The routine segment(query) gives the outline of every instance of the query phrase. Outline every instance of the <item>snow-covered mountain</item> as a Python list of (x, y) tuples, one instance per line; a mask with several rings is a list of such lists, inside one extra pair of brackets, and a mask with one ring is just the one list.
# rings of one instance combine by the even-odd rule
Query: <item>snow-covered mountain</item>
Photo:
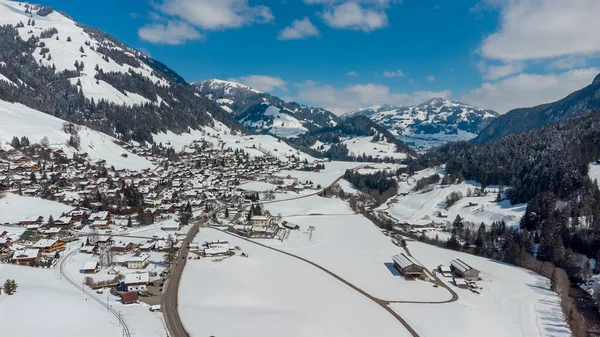
[(425, 150), (433, 146), (439, 145), (449, 141), (465, 140), (472, 139), (498, 115), (496, 112), (441, 98), (433, 98), (421, 104), (413, 106), (397, 106), (385, 105), (372, 107), (347, 113), (340, 117), (344, 119), (355, 116), (365, 116), (388, 129), (401, 140), (419, 150)]
[(510, 111), (491, 122), (486, 128), (482, 130), (474, 142), (482, 144), (489, 143), (510, 134), (524, 132), (541, 127), (545, 125), (565, 120), (582, 115), (588, 112), (600, 110), (600, 74), (596, 76), (591, 84), (570, 94), (562, 99), (555, 102), (540, 105), (532, 107), (515, 109)]
[(94, 128), (112, 136), (126, 140), (152, 141), (152, 134), (168, 131), (183, 132), (191, 128), (212, 125), (219, 120), (233, 129), (244, 129), (241, 125), (212, 101), (199, 94), (182, 78), (162, 63), (120, 42), (116, 39), (94, 28), (77, 23), (67, 15), (56, 11), (52, 7), (0, 0), (0, 100), (19, 103), (66, 120)]
[(192, 83), (202, 95), (213, 100), (224, 110), (232, 114), (240, 123), (253, 130), (261, 132), (267, 132), (282, 137), (296, 137), (307, 132), (314, 131), (322, 128), (333, 127), (340, 122), (339, 118), (331, 112), (324, 109), (304, 106), (294, 102), (287, 102), (279, 98), (238, 83), (213, 79)]

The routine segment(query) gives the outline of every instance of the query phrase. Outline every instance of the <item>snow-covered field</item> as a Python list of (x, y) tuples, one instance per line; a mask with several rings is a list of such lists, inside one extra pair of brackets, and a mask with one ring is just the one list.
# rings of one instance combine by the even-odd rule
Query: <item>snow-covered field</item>
[(49, 200), (33, 197), (28, 197), (10, 193), (6, 193), (4, 197), (0, 199), (0, 224), (12, 224), (27, 219), (33, 219), (42, 216), (47, 220), (50, 215), (55, 219), (59, 218), (62, 213), (71, 211), (73, 207)]
[[(326, 268), (373, 296), (383, 300), (396, 301), (442, 301), (450, 299), (451, 295), (444, 288), (434, 288), (432, 283), (421, 281), (407, 281), (397, 273), (393, 266), (392, 256), (402, 252), (402, 248), (394, 245), (388, 237), (384, 236), (378, 228), (362, 215), (336, 215), (284, 217), (285, 220), (300, 226), (300, 231), (291, 231), (288, 238), (282, 242), (277, 240), (260, 240), (260, 242), (305, 258)], [(265, 206), (270, 210), (275, 206), (280, 209), (284, 204), (293, 209), (298, 200)], [(311, 235), (309, 226), (315, 227)], [(330, 199), (335, 202), (344, 203), (335, 199)]]
[[(10, 103), (0, 100), (0, 143), (5, 144), (9, 143), (13, 137), (20, 137), (27, 136), (32, 143), (39, 143), (43, 137), (47, 137), (52, 149), (62, 149), (68, 156), (77, 151), (73, 148), (66, 145), (71, 135), (63, 131), (64, 120), (52, 116), (17, 103)], [(78, 132), (81, 141), (80, 152), (87, 152), (91, 160), (106, 160), (107, 164), (119, 169), (123, 168), (134, 170), (153, 167), (149, 161), (126, 150), (114, 143), (115, 139), (107, 135), (82, 126)], [(122, 157), (123, 153), (127, 154), (127, 158)]]
[[(392, 308), (404, 318), (422, 337), (453, 336), (526, 337), (540, 336), (566, 337), (571, 335), (564, 320), (557, 294), (549, 290), (549, 280), (529, 271), (499, 262), (463, 253), (443, 249), (417, 242), (409, 242), (408, 247), (412, 255), (429, 270), (436, 268), (441, 264), (448, 265), (450, 260), (459, 258), (479, 270), (482, 280), (476, 283), (482, 288), (480, 296), (467, 290), (456, 288), (451, 282), (451, 278), (440, 277), (458, 293), (459, 298), (456, 302), (440, 305), (418, 304), (392, 304)], [(435, 324), (432, 324), (432, 317), (436, 318)]]
[(402, 133), (398, 133), (393, 130), (392, 133), (396, 133), (399, 140), (408, 145), (416, 151), (423, 153), (432, 148), (438, 146), (454, 141), (466, 141), (474, 138), (478, 135), (476, 134), (460, 130), (455, 134), (438, 133), (436, 134), (415, 134), (408, 130)]
[(307, 197), (283, 202), (279, 202), (265, 205), (265, 208), (271, 212), (271, 214), (276, 215), (280, 214), (284, 216), (299, 215), (317, 214), (332, 215), (345, 215), (354, 214), (348, 204), (338, 199), (324, 198), (317, 195), (312, 195)]
[(215, 240), (228, 240), (232, 246), (239, 246), (249, 257), (235, 256), (218, 261), (208, 258), (197, 260), (189, 260), (183, 274), (179, 290), (179, 312), (186, 329), (194, 337), (217, 336), (272, 337), (292, 336), (311, 337), (341, 337), (366, 336), (391, 337), (410, 336), (406, 329), (380, 306), (320, 270), (301, 261), (255, 245), (213, 229), (202, 229), (197, 237), (199, 242)]
[(324, 188), (332, 184), (335, 180), (344, 175), (345, 171), (349, 169), (353, 169), (362, 166), (367, 165), (367, 163), (334, 161), (322, 163), (325, 165), (325, 169), (316, 172), (292, 170), (282, 170), (275, 175), (284, 178), (288, 176), (292, 178), (296, 178), (300, 181), (312, 181), (315, 186), (320, 185)]
[[(481, 185), (470, 181), (442, 187), (438, 184), (433, 185), (433, 190), (413, 191), (416, 181), (421, 178), (437, 173), (443, 175), (442, 170), (427, 169), (419, 172), (405, 182), (399, 182), (398, 193), (410, 193), (406, 196), (399, 196), (397, 203), (389, 205), (388, 213), (400, 222), (414, 223), (435, 221), (437, 223), (452, 222), (458, 214), (465, 220), (478, 224), (483, 222), (490, 226), (493, 221), (504, 220), (508, 226), (518, 225), (521, 218), (525, 211), (526, 204), (512, 205), (506, 200), (496, 203), (496, 193), (489, 193), (485, 196), (477, 197), (466, 197), (469, 189), (473, 191)], [(461, 192), (464, 197), (446, 211), (446, 196), (453, 192)], [(437, 214), (441, 211), (447, 212), (447, 218), (439, 218)], [(498, 187), (492, 186), (488, 190), (497, 190)], [(468, 203), (478, 203), (472, 206)]]
[(264, 182), (257, 181), (253, 181), (251, 182), (244, 183), (240, 185), (239, 184), (239, 188), (246, 191), (261, 192), (270, 190), (274, 190), (278, 186), (273, 184)]
[(396, 152), (396, 145), (386, 141), (382, 141), (374, 143), (372, 141), (373, 137), (354, 137), (341, 142), (347, 146), (350, 155), (361, 156), (364, 154), (379, 158), (390, 157), (397, 159), (404, 159), (407, 157), (406, 153), (400, 152)]
[(6, 278), (14, 279), (18, 285), (17, 292), (11, 296), (4, 294), (0, 295), (0, 316), (2, 336), (86, 336), (93, 337), (122, 336), (122, 330), (119, 326), (116, 318), (100, 306), (87, 298), (82, 292), (60, 277), (59, 269), (45, 269), (5, 264), (0, 264), (0, 279), (3, 283)]

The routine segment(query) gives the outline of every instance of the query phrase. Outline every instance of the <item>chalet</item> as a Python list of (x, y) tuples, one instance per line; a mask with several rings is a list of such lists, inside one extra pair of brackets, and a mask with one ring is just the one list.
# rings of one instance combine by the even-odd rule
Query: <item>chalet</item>
[(129, 269), (144, 269), (148, 266), (149, 262), (149, 255), (147, 254), (141, 254), (138, 256), (133, 256), (126, 260), (128, 270)]
[(125, 293), (121, 293), (121, 300), (124, 305), (130, 304), (137, 303), (139, 299), (139, 296), (137, 292), (123, 292)]
[(40, 253), (38, 249), (34, 249), (30, 248), (29, 249), (19, 250), (15, 251), (11, 259), (13, 263), (20, 265), (27, 265), (38, 260), (40, 255)]
[(134, 249), (136, 245), (132, 242), (128, 241), (117, 241), (119, 242), (114, 242), (111, 248), (111, 251), (117, 252), (121, 253), (128, 252)]
[(420, 276), (424, 269), (425, 268), (420, 265), (411, 257), (403, 253), (401, 253), (392, 257), (392, 259), (396, 268), (403, 276), (408, 277), (416, 277)]
[(61, 217), (57, 219), (50, 225), (57, 226), (65, 226), (70, 225), (74, 223), (74, 220), (70, 217)]
[(155, 246), (155, 241), (151, 240), (148, 241), (142, 244), (138, 247), (140, 251), (142, 251), (146, 252), (152, 250)]
[(65, 242), (61, 240), (51, 239), (41, 239), (33, 244), (32, 248), (39, 249), (40, 253), (49, 254), (49, 253), (53, 253), (64, 250), (66, 247)]
[(173, 221), (168, 221), (161, 225), (160, 229), (164, 231), (178, 231), (180, 228), (181, 227), (179, 222)]
[(451, 261), (451, 269), (458, 275), (466, 279), (478, 279), (479, 277), (479, 270), (473, 268), (463, 261), (459, 259), (456, 259)]
[(39, 216), (35, 217), (29, 217), (19, 221), (19, 225), (25, 227), (29, 225), (39, 225), (43, 223), (44, 217), (42, 216)]
[(98, 262), (94, 261), (90, 261), (85, 263), (82, 269), (80, 269), (80, 273), (87, 274), (94, 274), (98, 272), (99, 271), (99, 267)]
[(107, 211), (103, 211), (101, 212), (92, 213), (88, 220), (93, 221), (106, 220), (110, 220), (110, 213)]
[(126, 288), (126, 291), (131, 292), (138, 292), (147, 290), (147, 285), (149, 281), (149, 273), (141, 273), (139, 274), (126, 274), (123, 283)]
[(88, 226), (93, 229), (101, 229), (103, 230), (110, 229), (110, 220), (95, 220)]
[(82, 253), (89, 254), (94, 254), (97, 252), (98, 248), (98, 246), (95, 246), (88, 245), (81, 247), (79, 251)]

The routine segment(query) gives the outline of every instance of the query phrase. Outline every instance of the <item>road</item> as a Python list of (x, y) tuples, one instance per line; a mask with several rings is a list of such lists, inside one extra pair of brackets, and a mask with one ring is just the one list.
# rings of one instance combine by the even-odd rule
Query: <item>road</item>
[(169, 275), (164, 287), (161, 299), (161, 308), (167, 329), (171, 337), (185, 337), (189, 336), (178, 314), (178, 289), (182, 273), (186, 263), (189, 250), (189, 246), (196, 234), (200, 226), (206, 222), (213, 214), (225, 209), (226, 205), (216, 209), (212, 212), (208, 214), (208, 218), (204, 218), (194, 223), (188, 232), (175, 258), (174, 264), (171, 266)]
[(99, 299), (93, 294), (89, 292), (85, 288), (83, 284), (81, 285), (77, 282), (73, 281), (67, 274), (64, 270), (64, 266), (67, 260), (73, 255), (78, 252), (78, 249), (74, 249), (74, 250), (62, 258), (59, 266), (60, 272), (63, 278), (85, 294), (91, 299), (97, 302), (102, 306), (106, 308), (110, 312), (117, 318), (120, 324), (123, 329), (123, 336), (130, 337), (131, 335), (129, 328), (122, 316), (117, 310), (113, 309), (110, 305)]
[[(167, 329), (169, 333), (170, 337), (185, 337), (189, 336), (182, 323), (178, 313), (178, 289), (182, 273), (186, 263), (189, 250), (188, 246), (195, 236), (201, 225), (203, 225), (213, 214), (225, 209), (227, 206), (223, 206), (210, 213), (208, 219), (203, 219), (195, 223), (188, 232), (184, 241), (175, 259), (175, 263), (171, 268), (168, 279), (165, 284), (161, 301), (161, 308)], [(322, 193), (324, 189), (308, 194), (289, 199), (262, 202), (262, 204), (268, 204), (289, 201), (313, 196)], [(343, 178), (343, 174), (335, 180), (329, 186), (335, 185)], [(362, 165), (352, 169), (355, 170), (360, 168), (366, 165)], [(390, 309), (386, 309), (395, 315), (400, 317)]]

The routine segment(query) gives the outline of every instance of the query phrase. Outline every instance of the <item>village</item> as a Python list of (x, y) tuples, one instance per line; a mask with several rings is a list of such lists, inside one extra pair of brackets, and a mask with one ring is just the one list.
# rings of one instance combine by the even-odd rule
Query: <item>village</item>
[[(0, 221), (0, 262), (33, 267), (48, 268), (58, 267), (60, 259), (71, 254), (67, 267), (84, 276), (83, 282), (92, 290), (116, 289), (124, 304), (160, 294), (170, 266), (183, 243), (192, 223), (207, 219), (214, 225), (229, 225), (232, 231), (248, 237), (274, 237), (285, 222), (260, 211), (257, 203), (248, 214), (244, 209), (259, 200), (259, 193), (245, 189), (239, 185), (249, 181), (268, 182), (275, 190), (293, 193), (308, 193), (321, 187), (310, 182), (277, 175), (280, 170), (292, 170), (317, 171), (323, 164), (302, 162), (292, 154), (285, 161), (273, 156), (250, 156), (242, 150), (218, 149), (204, 141), (195, 141), (183, 151), (176, 153), (172, 147), (154, 146), (150, 148), (125, 144), (120, 144), (127, 150), (147, 159), (156, 166), (139, 171), (109, 167), (105, 161), (91, 161), (85, 152), (78, 151), (69, 156), (61, 149), (53, 149), (40, 144), (32, 144), (24, 137), (19, 148), (0, 151), (0, 199), (9, 204), (41, 199), (60, 206), (63, 211), (53, 216), (40, 207), (38, 213), (31, 209), (28, 216), (16, 217), (4, 213), (12, 221)], [(188, 247), (194, 256), (217, 256), (231, 253), (228, 244), (200, 244), (194, 241)], [(146, 302), (159, 304), (160, 297)]]

